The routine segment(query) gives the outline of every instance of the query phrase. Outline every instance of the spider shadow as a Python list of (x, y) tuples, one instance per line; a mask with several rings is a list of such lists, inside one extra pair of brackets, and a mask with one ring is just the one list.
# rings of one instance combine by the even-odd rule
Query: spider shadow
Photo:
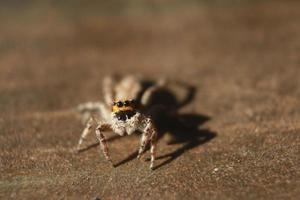
[[(210, 117), (205, 115), (197, 114), (189, 113), (191, 114), (178, 114), (179, 109), (190, 103), (194, 98), (196, 91), (194, 87), (184, 85), (188, 91), (186, 97), (180, 102), (177, 100), (176, 96), (172, 91), (165, 89), (160, 90), (156, 92), (151, 100), (150, 104), (150, 108), (152, 107), (155, 112), (151, 113), (150, 114), (154, 120), (158, 130), (158, 140), (162, 139), (165, 134), (170, 134), (171, 140), (166, 144), (170, 145), (177, 144), (184, 144), (180, 148), (176, 150), (166, 154), (157, 157), (157, 160), (168, 158), (168, 159), (157, 165), (154, 169), (157, 169), (171, 162), (183, 154), (185, 151), (190, 150), (213, 139), (217, 134), (207, 129), (198, 128), (206, 122), (210, 120)], [(116, 167), (126, 163), (136, 158), (138, 154), (138, 151), (134, 151), (136, 152), (131, 153), (128, 157), (114, 165)], [(145, 89), (151, 86), (151, 82), (147, 82)], [(150, 161), (147, 158), (146, 161)]]
[[(185, 152), (207, 142), (216, 137), (216, 133), (213, 132), (207, 129), (199, 129), (189, 125), (183, 124), (178, 119), (174, 119), (169, 121), (163, 126), (158, 126), (158, 140), (162, 139), (165, 134), (169, 134), (171, 137), (170, 141), (167, 142), (168, 145), (183, 144), (181, 147), (173, 151), (157, 157), (156, 160), (168, 158), (168, 159), (159, 164), (154, 167), (154, 170), (159, 168), (171, 162), (180, 156)], [(211, 119), (209, 117), (202, 115), (190, 114), (180, 116), (180, 120), (184, 119), (185, 120), (191, 120), (195, 123), (196, 120), (199, 126), (200, 125)], [(139, 152), (136, 150), (123, 160), (113, 165), (117, 167), (126, 163), (136, 158)], [(148, 157), (145, 161), (151, 161)], [(166, 125), (168, 125), (168, 129), (166, 129)], [(150, 149), (148, 147), (146, 151)]]
[[(155, 166), (154, 169), (157, 169), (167, 164), (168, 164), (183, 154), (187, 151), (192, 149), (196, 147), (209, 141), (215, 137), (216, 137), (216, 133), (213, 132), (207, 129), (187, 129), (183, 130), (174, 130), (171, 134), (172, 140), (166, 144), (170, 145), (179, 144), (184, 144), (181, 147), (173, 151), (160, 156), (156, 158), (158, 160), (167, 158), (167, 160), (165, 160), (161, 163)], [(148, 162), (151, 159), (147, 159)]]
[[(99, 142), (94, 142), (96, 143), (89, 144), (89, 145), (85, 147), (80, 149), (80, 150), (77, 151), (77, 153), (81, 153), (89, 150), (90, 149), (97, 147), (99, 144)], [(105, 140), (108, 142), (110, 142), (115, 140), (121, 137), (122, 136), (116, 135), (113, 136)]]

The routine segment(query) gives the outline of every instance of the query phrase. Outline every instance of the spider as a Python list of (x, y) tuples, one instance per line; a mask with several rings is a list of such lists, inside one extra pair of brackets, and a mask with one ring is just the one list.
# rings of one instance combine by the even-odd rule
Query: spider
[[(104, 102), (90, 102), (79, 105), (78, 110), (82, 113), (83, 121), (87, 122), (79, 140), (77, 147), (77, 151), (79, 151), (83, 142), (94, 126), (95, 130), (96, 136), (99, 142), (105, 158), (113, 165), (113, 163), (108, 150), (104, 133), (108, 131), (112, 131), (121, 136), (130, 135), (135, 132), (141, 132), (142, 134), (140, 145), (137, 157), (139, 160), (145, 151), (148, 144), (150, 144), (150, 152), (151, 156), (150, 165), (150, 169), (154, 169), (155, 154), (157, 143), (157, 129), (153, 122), (151, 115), (145, 113), (150, 113), (152, 111), (146, 112), (146, 109), (149, 104), (152, 95), (155, 91), (163, 86), (165, 81), (162, 80), (153, 85), (143, 92), (143, 86), (140, 80), (133, 76), (126, 76), (118, 80), (112, 76), (104, 77), (103, 84)], [(96, 113), (100, 119), (96, 120), (92, 116), (92, 112)], [(153, 112), (156, 109), (152, 109)]]

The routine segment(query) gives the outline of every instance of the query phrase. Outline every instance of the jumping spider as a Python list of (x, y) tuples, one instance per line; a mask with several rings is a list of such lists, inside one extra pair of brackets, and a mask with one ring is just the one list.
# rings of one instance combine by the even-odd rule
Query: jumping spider
[[(140, 148), (139, 147), (137, 158), (140, 158), (146, 149), (147, 146), (150, 142), (150, 152), (151, 154), (150, 169), (154, 169), (155, 153), (157, 142), (157, 130), (153, 122), (151, 115), (145, 113), (152, 113), (155, 109), (151, 111), (146, 109), (150, 101), (152, 94), (158, 89), (164, 85), (164, 81), (159, 81), (143, 92), (143, 87), (141, 81), (137, 78), (133, 76), (126, 76), (118, 81), (113, 77), (110, 76), (105, 78), (103, 82), (104, 102), (89, 102), (78, 106), (78, 110), (82, 113), (84, 121), (87, 121), (86, 126), (83, 131), (77, 146), (77, 150), (79, 151), (82, 144), (94, 125), (95, 128), (96, 136), (99, 142), (105, 158), (113, 164), (108, 151), (108, 147), (105, 139), (104, 132), (112, 131), (121, 136), (128, 135), (138, 131), (142, 133)], [(92, 111), (96, 112), (101, 120), (96, 120), (92, 115)]]

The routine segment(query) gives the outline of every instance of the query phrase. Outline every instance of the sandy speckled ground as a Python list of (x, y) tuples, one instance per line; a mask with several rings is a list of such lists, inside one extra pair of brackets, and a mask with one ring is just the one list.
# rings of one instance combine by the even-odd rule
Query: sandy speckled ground
[[(193, 1), (126, 1), (94, 2), (78, 1), (61, 3), (50, 1), (1, 2), (0, 13), (0, 199), (89, 199), (97, 197), (101, 199), (293, 199), (300, 198), (300, 134), (300, 56), (300, 4), (296, 1), (226, 1), (201, 2)], [(149, 79), (164, 77), (174, 80), (187, 82), (198, 90), (190, 103), (179, 111), (183, 114), (196, 115), (203, 119), (198, 131), (176, 130), (180, 135), (178, 143), (171, 145), (167, 144), (172, 134), (164, 134), (159, 143), (157, 169), (151, 172), (148, 168), (149, 164), (131, 158), (139, 144), (139, 137), (133, 136), (120, 138), (112, 137), (109, 142), (114, 162), (120, 164), (114, 169), (99, 155), (97, 146), (77, 155), (72, 152), (83, 126), (71, 109), (80, 103), (101, 99), (101, 78), (109, 73), (130, 74), (139, 74)], [(91, 135), (90, 143), (96, 139)]]

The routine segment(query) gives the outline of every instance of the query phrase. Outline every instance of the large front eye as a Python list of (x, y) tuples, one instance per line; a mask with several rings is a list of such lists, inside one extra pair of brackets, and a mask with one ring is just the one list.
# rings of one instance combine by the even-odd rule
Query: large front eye
[(131, 105), (135, 105), (136, 103), (136, 101), (135, 100), (131, 100), (130, 103)]
[(119, 102), (116, 103), (117, 107), (122, 107), (123, 105), (123, 103), (119, 101)]
[(126, 106), (126, 107), (130, 105), (130, 103), (127, 99), (125, 102), (124, 100), (124, 106)]

